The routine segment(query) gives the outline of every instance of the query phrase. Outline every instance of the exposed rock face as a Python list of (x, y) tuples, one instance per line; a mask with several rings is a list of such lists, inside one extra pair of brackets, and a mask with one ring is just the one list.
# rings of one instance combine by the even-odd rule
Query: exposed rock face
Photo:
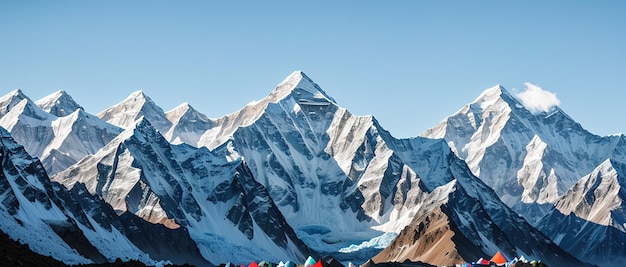
[(278, 261), (282, 259), (304, 259), (310, 252), (285, 221), (262, 185), (256, 182), (252, 174), (242, 160), (230, 161), (216, 156), (205, 148), (196, 148), (185, 144), (172, 145), (144, 118), (132, 128), (128, 129), (96, 154), (87, 158), (52, 178), (70, 188), (77, 183), (84, 183), (89, 193), (99, 195), (118, 212), (129, 212), (148, 222), (162, 224), (170, 228), (184, 228), (196, 243), (204, 258), (218, 263), (238, 260), (244, 263), (261, 258)]
[[(379, 254), (372, 258), (374, 262), (400, 262), (405, 260), (427, 262), (439, 266), (447, 266), (465, 263), (464, 256), (469, 259), (472, 254), (479, 256), (483, 254), (479, 246), (475, 246), (460, 233), (458, 228), (454, 227), (454, 223), (439, 207), (417, 218), (401, 232), (395, 240)], [(471, 246), (468, 252), (461, 253), (456, 246)], [(460, 248), (462, 251), (466, 248)], [(457, 239), (456, 243), (453, 238)]]
[(558, 199), (583, 176), (607, 159), (625, 160), (626, 142), (623, 135), (602, 137), (589, 133), (557, 106), (550, 112), (533, 113), (527, 109), (511, 94), (501, 86), (496, 86), (485, 91), (480, 97), (434, 127), (422, 133), (421, 136), (433, 138), (444, 138), (455, 153), (466, 161), (473, 173), (496, 191), (502, 200), (534, 225), (543, 217)]
[(626, 164), (611, 160), (607, 160), (592, 172), (584, 177), (565, 194), (556, 204), (555, 208), (548, 213), (539, 223), (539, 229), (552, 238), (559, 245), (580, 259), (589, 261), (602, 266), (623, 266), (626, 262), (626, 255), (624, 255), (624, 245), (626, 241), (626, 207), (625, 203), (626, 195)]
[[(24, 148), (15, 142), (7, 131), (0, 127), (0, 161), (2, 162), (0, 176), (0, 189), (3, 193), (0, 198), (0, 229), (22, 243), (27, 245), (35, 252), (43, 255), (50, 256), (67, 264), (76, 264), (94, 262), (105, 262), (116, 258), (135, 259), (151, 264), (155, 263), (147, 255), (132, 245), (130, 241), (118, 232), (115, 221), (118, 216), (108, 217), (111, 213), (104, 213), (93, 216), (90, 212), (104, 209), (95, 202), (84, 202), (79, 199), (84, 196), (78, 191), (69, 192), (59, 184), (51, 183), (41, 163), (27, 154)], [(101, 244), (118, 244), (114, 247), (106, 247)]]
[(22, 145), (31, 156), (39, 157), (50, 176), (70, 166), (86, 156), (94, 153), (116, 137), (123, 130), (101, 120), (95, 116), (86, 113), (66, 94), (49, 96), (37, 102), (52, 113), (48, 113), (38, 106), (20, 91), (15, 91), (4, 96), (0, 100), (0, 110), (4, 110), (0, 117), (0, 125), (9, 131), (15, 140)]
[[(59, 259), (67, 263), (81, 263), (136, 259), (150, 265), (166, 259), (176, 263), (209, 264), (231, 262), (247, 264), (254, 260), (302, 262), (309, 254), (331, 255), (342, 261), (361, 263), (376, 255), (374, 262), (394, 261), (415, 264), (453, 264), (493, 255), (496, 251), (545, 261), (551, 265), (582, 265), (586, 259), (575, 259), (510, 209), (503, 201), (535, 223), (556, 201), (559, 213), (572, 214), (609, 228), (605, 231), (557, 214), (547, 224), (567, 225), (554, 232), (543, 230), (557, 241), (572, 244), (570, 251), (606, 256), (602, 251), (618, 252), (621, 236), (611, 231), (623, 231), (622, 194), (623, 167), (616, 167), (626, 157), (624, 136), (600, 137), (588, 133), (558, 108), (552, 113), (532, 114), (502, 87), (493, 87), (472, 103), (423, 135), (447, 139), (416, 138), (396, 139), (371, 116), (355, 116), (340, 106), (304, 73), (298, 71), (289, 76), (266, 97), (215, 121), (184, 104), (166, 113), (144, 94), (137, 91), (119, 104), (98, 114), (105, 121), (88, 114), (62, 91), (34, 103), (18, 90), (0, 98), (0, 122), (26, 142), (26, 151), (39, 153), (47, 170), (59, 184), (49, 182), (43, 167), (22, 150), (18, 160), (4, 166), (5, 183), (0, 185), (7, 193), (0, 195), (2, 227), (28, 239), (27, 227), (38, 228), (36, 234), (49, 239), (33, 250), (46, 255), (69, 255)], [(577, 185), (571, 200), (556, 200), (574, 182), (607, 158), (611, 157), (610, 165)], [(571, 238), (589, 238), (590, 231), (604, 244), (612, 244), (609, 250), (585, 247)], [(46, 245), (54, 243), (55, 251), (45, 251)]]

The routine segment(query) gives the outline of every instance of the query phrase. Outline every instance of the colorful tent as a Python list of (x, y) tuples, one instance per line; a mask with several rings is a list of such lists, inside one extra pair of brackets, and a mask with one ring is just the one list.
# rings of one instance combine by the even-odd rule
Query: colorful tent
[(482, 265), (489, 265), (490, 263), (489, 261), (482, 258), (478, 259), (475, 263), (475, 264)]
[(322, 260), (318, 260), (315, 264), (310, 267), (324, 267), (323, 262), (322, 264)]
[(328, 256), (328, 255), (324, 257), (323, 256), (322, 263), (325, 267), (347, 267), (344, 265), (336, 259), (331, 256)]
[(252, 261), (248, 267), (259, 267), (257, 263), (254, 261)]
[(522, 255), (519, 259), (519, 262), (528, 263), (528, 260), (523, 256)]
[(290, 261), (288, 261), (285, 263), (285, 267), (296, 267), (296, 264)]
[(502, 254), (500, 251), (497, 251), (495, 255), (492, 257), (490, 261), (496, 263), (498, 265), (502, 265), (507, 263), (508, 261)]
[(305, 262), (304, 265), (304, 267), (311, 267), (316, 264), (316, 262), (310, 255)]

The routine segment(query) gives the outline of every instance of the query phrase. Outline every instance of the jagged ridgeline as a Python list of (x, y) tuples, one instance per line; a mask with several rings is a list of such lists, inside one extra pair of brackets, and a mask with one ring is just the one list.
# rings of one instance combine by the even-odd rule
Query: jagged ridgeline
[[(591, 172), (609, 158), (614, 167), (625, 161), (624, 136), (598, 137), (588, 133), (561, 111), (548, 114), (531, 114), (500, 86), (487, 90), (480, 98), (419, 137), (397, 140), (371, 116), (354, 116), (303, 73), (296, 70), (267, 95), (222, 118), (212, 119), (185, 103), (167, 113), (140, 90), (118, 104), (95, 115), (89, 114), (63, 90), (34, 102), (18, 89), (0, 98), (0, 125), (6, 129), (3, 133), (3, 192), (1, 205), (2, 231), (30, 246), (33, 251), (70, 264), (135, 259), (150, 265), (168, 261), (179, 264), (214, 265), (228, 262), (243, 264), (258, 261), (303, 263), (308, 256), (319, 257), (329, 255), (345, 263), (418, 261), (438, 265), (468, 262), (500, 252), (506, 256), (542, 260), (552, 266), (580, 265), (592, 258), (595, 264), (604, 257), (595, 244), (567, 246), (575, 238), (592, 238), (587, 231), (556, 232), (542, 227), (541, 215), (558, 216), (546, 223), (573, 224), (568, 214), (555, 213), (551, 208), (565, 212), (566, 196), (590, 193), (565, 193), (584, 175), (618, 173), (605, 180), (620, 185), (622, 171)], [(626, 217), (619, 214), (622, 195), (615, 185), (610, 215), (618, 222)], [(617, 266), (625, 257), (616, 247), (601, 266)], [(622, 223), (596, 222), (615, 231), (624, 231)], [(33, 228), (49, 242), (40, 243), (25, 230)], [(585, 205), (605, 211), (607, 206), (586, 199)], [(577, 219), (594, 221), (580, 210)], [(490, 138), (473, 137), (489, 129)], [(571, 155), (583, 155), (579, 165)], [(501, 154), (499, 162), (490, 160)], [(568, 130), (556, 131), (565, 124)]]

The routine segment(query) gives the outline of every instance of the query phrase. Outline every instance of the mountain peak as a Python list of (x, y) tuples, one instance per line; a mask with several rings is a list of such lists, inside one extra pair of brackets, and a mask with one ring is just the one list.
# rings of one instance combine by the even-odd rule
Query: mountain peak
[(130, 94), (126, 99), (114, 106), (104, 111), (100, 112), (97, 116), (105, 121), (122, 128), (127, 128), (136, 122), (141, 116), (145, 116), (159, 131), (166, 131), (172, 125), (167, 119), (163, 110), (155, 103), (142, 91), (138, 90)]
[(494, 86), (489, 88), (482, 92), (480, 96), (474, 101), (475, 103), (480, 102), (496, 100), (496, 99), (500, 98), (505, 95), (507, 96), (511, 96), (511, 95), (502, 85), (498, 84)]
[(12, 108), (24, 99), (28, 99), (28, 98), (20, 89), (16, 89), (1, 97), (0, 98), (0, 117), (2, 117), (8, 113)]
[(7, 94), (7, 96), (19, 96), (23, 98), (26, 98), (26, 96), (21, 89), (16, 89), (12, 91)]
[(321, 99), (325, 99), (331, 102), (336, 102), (332, 98), (325, 93), (319, 86), (302, 71), (298, 70), (293, 72), (279, 84), (277, 86), (274, 90), (268, 97), (269, 102), (277, 102), (282, 99), (290, 95), (295, 91), (299, 89), (304, 91), (309, 94), (313, 95), (314, 98)]
[(133, 92), (132, 92), (127, 99), (139, 99), (144, 98), (142, 99), (150, 98), (142, 91), (144, 90), (138, 90)]
[(193, 111), (195, 110), (188, 102), (184, 102), (182, 103), (170, 111), (166, 112), (169, 113), (173, 113), (171, 112), (180, 113), (184, 113), (189, 111)]
[(66, 92), (62, 90), (55, 91), (56, 92), (36, 101), (35, 104), (42, 108), (45, 111), (59, 117), (63, 117), (68, 115), (79, 109), (83, 109), (80, 105), (76, 103), (70, 95)]

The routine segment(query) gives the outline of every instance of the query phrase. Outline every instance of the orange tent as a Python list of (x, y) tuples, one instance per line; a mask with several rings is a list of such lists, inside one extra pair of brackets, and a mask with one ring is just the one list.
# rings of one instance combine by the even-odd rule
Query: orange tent
[(508, 262), (506, 258), (504, 257), (500, 251), (498, 251), (491, 259), (490, 261), (495, 263), (499, 265), (506, 264)]

